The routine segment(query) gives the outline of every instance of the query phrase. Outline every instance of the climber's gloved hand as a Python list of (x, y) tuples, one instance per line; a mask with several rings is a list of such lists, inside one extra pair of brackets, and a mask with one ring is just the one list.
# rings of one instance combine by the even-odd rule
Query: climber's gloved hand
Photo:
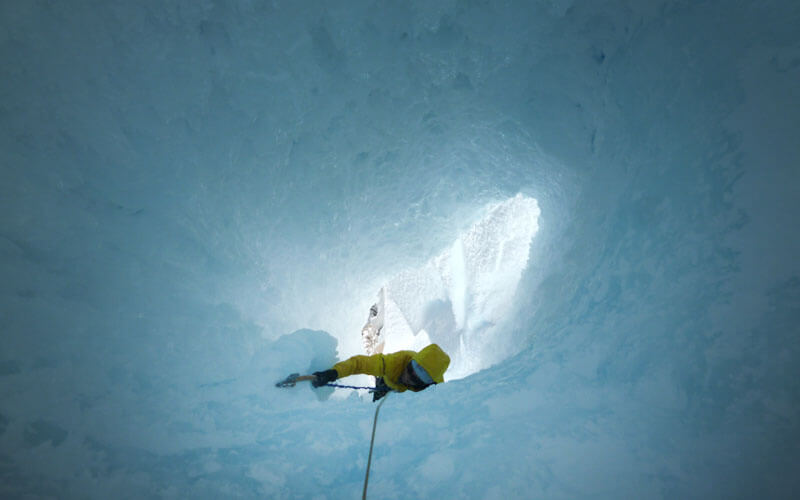
[(311, 382), (313, 387), (317, 388), (325, 385), (338, 379), (338, 372), (334, 369), (324, 370), (326, 371), (316, 372), (312, 373), (315, 377)]

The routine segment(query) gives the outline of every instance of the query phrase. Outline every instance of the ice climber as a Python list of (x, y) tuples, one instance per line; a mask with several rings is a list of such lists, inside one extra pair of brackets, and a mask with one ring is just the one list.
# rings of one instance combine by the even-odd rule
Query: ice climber
[(332, 369), (313, 373), (315, 378), (311, 380), (313, 387), (320, 387), (341, 378), (356, 374), (365, 374), (377, 377), (374, 400), (378, 400), (390, 391), (403, 392), (407, 390), (418, 392), (433, 384), (444, 382), (443, 376), (450, 363), (450, 357), (436, 344), (430, 344), (419, 352), (405, 350), (387, 354), (357, 355), (335, 364)]

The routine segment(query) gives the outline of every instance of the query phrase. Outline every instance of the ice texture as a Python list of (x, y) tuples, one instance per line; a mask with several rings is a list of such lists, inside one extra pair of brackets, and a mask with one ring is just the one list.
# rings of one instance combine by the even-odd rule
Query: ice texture
[[(419, 393), (392, 394), (380, 411), (368, 498), (610, 498), (794, 498), (800, 490), (800, 91), (800, 3), (795, 0), (630, 0), (188, 1), (0, 1), (0, 497), (86, 499), (359, 498), (375, 407), (366, 391), (273, 387), (289, 373), (315, 371), (361, 351), (360, 328), (378, 289), (398, 285), (395, 307), (414, 339), (440, 340), (455, 359), (448, 381)], [(500, 233), (520, 236), (500, 252), (482, 225), (493, 209), (522, 201), (537, 208), (535, 227), (520, 209)], [(427, 269), (417, 291), (402, 279)]]

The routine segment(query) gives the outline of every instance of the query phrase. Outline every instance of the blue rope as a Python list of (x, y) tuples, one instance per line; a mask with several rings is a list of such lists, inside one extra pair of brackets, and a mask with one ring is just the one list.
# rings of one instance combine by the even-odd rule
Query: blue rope
[(339, 388), (356, 389), (362, 389), (367, 390), (370, 392), (376, 392), (377, 388), (373, 387), (351, 386), (331, 383), (327, 383), (326, 386)]

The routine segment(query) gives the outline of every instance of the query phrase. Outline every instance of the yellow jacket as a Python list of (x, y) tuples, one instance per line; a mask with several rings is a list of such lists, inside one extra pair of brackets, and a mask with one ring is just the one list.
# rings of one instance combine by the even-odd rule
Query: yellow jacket
[(444, 382), (443, 376), (450, 362), (449, 356), (436, 344), (431, 344), (419, 352), (406, 350), (388, 354), (358, 355), (338, 363), (333, 367), (341, 378), (356, 374), (366, 374), (378, 377), (383, 377), (384, 381), (389, 387), (398, 392), (403, 392), (407, 390), (416, 392), (420, 390), (408, 387), (398, 382), (399, 377), (409, 362), (413, 359), (422, 366), (436, 383)]

